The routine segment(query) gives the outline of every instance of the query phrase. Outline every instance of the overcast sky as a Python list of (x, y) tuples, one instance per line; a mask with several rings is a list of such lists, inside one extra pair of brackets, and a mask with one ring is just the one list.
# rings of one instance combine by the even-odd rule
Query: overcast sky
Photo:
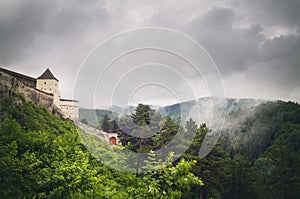
[[(112, 86), (117, 94), (113, 99), (117, 105), (125, 101), (131, 104), (141, 101), (149, 103), (163, 105), (185, 100), (193, 97), (194, 93), (184, 87), (190, 86), (202, 91), (196, 93), (196, 97), (210, 95), (211, 91), (205, 87), (205, 82), (211, 74), (203, 72), (202, 79), (190, 74), (194, 73), (187, 64), (163, 52), (144, 51), (128, 56), (111, 67), (111, 71), (102, 80), (99, 74), (103, 67), (101, 62), (91, 64), (86, 58), (95, 47), (109, 37), (118, 33), (129, 29), (145, 27), (157, 27), (166, 28), (178, 31), (191, 37), (201, 44), (217, 65), (224, 85), (226, 97), (276, 99), (300, 101), (300, 0), (268, 0), (258, 1), (248, 0), (208, 1), (194, 0), (187, 1), (175, 0), (148, 1), (138, 0), (109, 0), (105, 1), (85, 0), (0, 0), (0, 66), (35, 77), (39, 76), (48, 66), (60, 81), (60, 88), (62, 97), (71, 99), (77, 82), (76, 75), (80, 72), (86, 79), (87, 84), (77, 89), (81, 95), (75, 95), (81, 102), (81, 106), (91, 106), (84, 91), (93, 92), (93, 96), (105, 98), (101, 94), (106, 95), (112, 82), (120, 84)], [(177, 46), (178, 49), (190, 50), (190, 54), (202, 56), (198, 51), (173, 36), (167, 37), (162, 34), (159, 39), (146, 35), (137, 34), (138, 40), (153, 40), (162, 42), (165, 48)], [(120, 40), (111, 41), (112, 47), (98, 52), (98, 57), (120, 54), (122, 49), (126, 49), (132, 46), (131, 39), (125, 42)], [(141, 67), (131, 71), (131, 69), (142, 64), (147, 64), (147, 67)], [(81, 66), (86, 67), (86, 71), (82, 71)], [(93, 87), (89, 88), (89, 84), (97, 84)], [(181, 79), (188, 79), (188, 84)], [(148, 65), (155, 62), (162, 65), (152, 64)], [(95, 79), (90, 83), (91, 77)], [(163, 79), (167, 81), (158, 82)]]

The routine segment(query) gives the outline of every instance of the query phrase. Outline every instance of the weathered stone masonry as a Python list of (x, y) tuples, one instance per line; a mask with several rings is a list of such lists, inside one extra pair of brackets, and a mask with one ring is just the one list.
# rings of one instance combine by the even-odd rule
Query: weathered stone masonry
[(49, 69), (48, 69), (39, 77), (37, 79), (5, 69), (0, 67), (0, 98), (9, 97), (13, 92), (22, 94), (25, 98), (27, 100), (31, 101), (37, 105), (51, 111), (54, 109), (60, 111), (63, 117), (74, 120), (78, 120), (79, 116), (78, 112), (78, 101), (72, 100), (61, 99), (59, 91), (58, 81), (53, 75)]

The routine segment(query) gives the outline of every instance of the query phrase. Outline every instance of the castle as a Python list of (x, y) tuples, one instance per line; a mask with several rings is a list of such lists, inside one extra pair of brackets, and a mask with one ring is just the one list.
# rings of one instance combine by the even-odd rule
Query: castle
[(80, 103), (76, 100), (68, 99), (62, 99), (60, 95), (59, 86), (59, 81), (48, 68), (47, 68), (43, 74), (36, 78), (30, 77), (23, 74), (18, 73), (0, 67), (0, 97), (3, 97), (11, 95), (14, 92), (22, 94), (25, 98), (27, 100), (31, 101), (39, 106), (43, 107), (52, 112), (57, 112), (61, 114), (64, 118), (69, 119), (76, 121), (79, 119), (79, 109), (78, 104)]

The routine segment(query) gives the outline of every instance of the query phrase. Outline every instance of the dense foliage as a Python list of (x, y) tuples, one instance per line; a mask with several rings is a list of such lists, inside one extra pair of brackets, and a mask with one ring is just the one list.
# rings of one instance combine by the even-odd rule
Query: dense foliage
[[(186, 122), (185, 126), (181, 126), (169, 116), (164, 116), (153, 110), (147, 105), (139, 104), (133, 114), (120, 117), (117, 122), (106, 115), (99, 125), (109, 131), (118, 131), (123, 147), (111, 147), (96, 137), (85, 133), (77, 129), (73, 123), (51, 114), (45, 110), (25, 101), (21, 96), (16, 95), (12, 97), (1, 100), (0, 113), (0, 198), (206, 198), (300, 198), (300, 106), (292, 102), (270, 102), (264, 103), (254, 108), (244, 108), (231, 112), (227, 120), (226, 128), (222, 133), (219, 141), (205, 158), (199, 158), (198, 153), (205, 136), (211, 131), (205, 124), (197, 124), (192, 118)], [(145, 152), (149, 154), (145, 160), (137, 161), (132, 172), (123, 172), (113, 169), (127, 165), (129, 161), (121, 155), (128, 150), (137, 153)], [(179, 135), (180, 142), (174, 144), (174, 151), (163, 157), (154, 152), (169, 145)], [(180, 157), (176, 153), (183, 148), (187, 149)]]
[[(190, 172), (193, 166), (197, 162), (181, 160), (174, 166), (171, 162), (172, 154), (170, 154), (170, 159), (158, 162), (145, 161), (144, 166), (153, 166), (161, 168), (151, 172), (145, 172), (137, 178), (134, 173), (126, 173), (111, 169), (103, 164), (91, 155), (91, 153), (81, 143), (78, 133), (83, 133), (78, 131), (73, 123), (48, 113), (45, 109), (40, 108), (31, 103), (26, 102), (21, 96), (16, 95), (14, 97), (1, 100), (0, 137), (0, 194), (1, 198), (179, 198), (192, 187), (202, 185), (202, 181)], [(106, 153), (110, 153), (111, 147), (101, 141), (92, 135), (85, 136), (90, 143), (103, 144), (102, 152)]]
[[(230, 194), (236, 193), (237, 188), (240, 194), (236, 197), (251, 190), (253, 197), (268, 198), (300, 198), (300, 174), (299, 170), (300, 166), (300, 107), (298, 103), (277, 101), (278, 102), (269, 102), (262, 104), (251, 110), (241, 110), (231, 114), (233, 124), (229, 130), (222, 137), (224, 148), (229, 151), (234, 158), (238, 162), (237, 166), (241, 168), (239, 172), (235, 169), (233, 181), (230, 186), (235, 189), (229, 191)], [(239, 175), (241, 179), (234, 179)]]
[[(205, 124), (198, 125), (191, 118), (186, 124), (183, 130), (171, 117), (164, 117), (150, 109), (145, 105), (140, 104), (137, 108), (138, 112), (134, 115), (121, 117), (120, 121), (122, 128), (119, 136), (123, 145), (133, 151), (148, 151), (160, 149), (170, 142), (176, 134), (181, 134), (185, 132), (189, 134), (196, 133), (192, 141), (183, 156), (187, 160), (196, 160), (196, 163), (192, 169), (193, 174), (200, 177), (205, 182), (203, 187), (195, 186), (190, 191), (183, 194), (183, 198), (296, 198), (300, 198), (300, 150), (300, 107), (297, 103), (277, 101), (264, 103), (256, 107), (241, 109), (231, 112), (227, 119), (227, 123), (219, 141), (208, 155), (203, 158), (199, 158), (198, 153), (205, 136), (210, 131)], [(138, 138), (131, 133), (136, 131), (138, 133), (154, 134), (154, 136), (145, 138)], [(139, 127), (135, 127), (134, 123), (140, 123)], [(181, 140), (184, 143), (188, 136)], [(160, 125), (159, 129), (152, 128)], [(148, 117), (137, 117), (143, 115)], [(178, 144), (178, 148), (183, 147)], [(152, 119), (149, 123), (149, 118)]]

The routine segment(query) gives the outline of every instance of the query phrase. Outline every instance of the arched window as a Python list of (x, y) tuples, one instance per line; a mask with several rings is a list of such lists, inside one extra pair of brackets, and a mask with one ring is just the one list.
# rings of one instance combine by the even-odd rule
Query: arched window
[(111, 137), (109, 140), (110, 144), (115, 145), (117, 144), (117, 139), (115, 137)]

